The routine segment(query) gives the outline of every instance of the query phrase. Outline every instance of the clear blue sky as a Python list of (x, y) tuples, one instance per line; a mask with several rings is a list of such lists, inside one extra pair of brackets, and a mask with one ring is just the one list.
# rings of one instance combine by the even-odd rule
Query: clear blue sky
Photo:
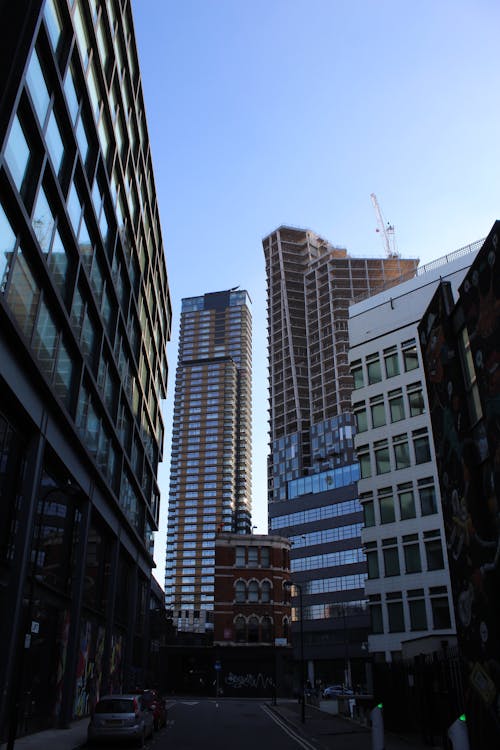
[(254, 344), (254, 522), (263, 534), (267, 529), (266, 484), (267, 423), (267, 390), (265, 273), (261, 238), (283, 223), (310, 229), (359, 256), (384, 253), (369, 195), (375, 191), (386, 218), (395, 225), (400, 253), (427, 262), (485, 236), (500, 213), (500, 56), (498, 45), (500, 2), (493, 0), (188, 0), (133, 0), (134, 19), (173, 306), (173, 337), (169, 349), (170, 374), (168, 399), (164, 411), (166, 426), (165, 461), (161, 468), (162, 512), (156, 542), (157, 579), (163, 584), (171, 421), (181, 298), (241, 285), (253, 298)]

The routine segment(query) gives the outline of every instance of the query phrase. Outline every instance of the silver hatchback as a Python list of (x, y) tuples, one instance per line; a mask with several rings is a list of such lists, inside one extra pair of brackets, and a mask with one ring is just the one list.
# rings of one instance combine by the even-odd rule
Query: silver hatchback
[(154, 725), (154, 719), (152, 711), (148, 710), (143, 703), (142, 696), (138, 694), (126, 694), (124, 695), (113, 695), (103, 696), (95, 706), (94, 712), (88, 727), (88, 744), (108, 741), (129, 740), (135, 743), (137, 747), (143, 747), (145, 739), (153, 735)]

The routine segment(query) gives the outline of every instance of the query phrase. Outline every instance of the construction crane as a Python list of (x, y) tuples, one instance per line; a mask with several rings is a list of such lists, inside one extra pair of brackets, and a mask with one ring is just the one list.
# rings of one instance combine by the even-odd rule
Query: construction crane
[(390, 222), (386, 222), (383, 217), (376, 195), (373, 192), (370, 197), (376, 213), (378, 226), (376, 231), (381, 233), (386, 254), (388, 258), (395, 258), (399, 257), (399, 253), (397, 247), (394, 225), (390, 224)]

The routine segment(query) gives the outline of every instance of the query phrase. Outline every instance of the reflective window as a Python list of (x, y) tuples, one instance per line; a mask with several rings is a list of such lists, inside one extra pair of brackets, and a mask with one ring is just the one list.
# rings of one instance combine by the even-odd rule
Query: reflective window
[(384, 568), (386, 577), (395, 576), (400, 574), (399, 557), (397, 544), (397, 540), (394, 538), (383, 540), (382, 544), (383, 548)]
[(53, 280), (61, 295), (64, 299), (66, 296), (66, 284), (68, 268), (68, 259), (64, 245), (58, 231), (55, 232), (55, 233), (50, 255), (47, 261), (49, 269), (52, 275)]
[(410, 456), (409, 452), (408, 439), (406, 434), (401, 434), (403, 435), (394, 436), (393, 441), (394, 453), (396, 466), (396, 470), (408, 468), (410, 465)]
[(0, 292), (4, 292), (11, 261), (11, 259), (16, 240), (15, 234), (7, 218), (1, 205), (0, 206)]
[(429, 515), (437, 512), (437, 507), (435, 489), (432, 477), (419, 480), (418, 483), (420, 502), (422, 515)]
[(47, 0), (44, 12), (44, 17), (50, 39), (54, 50), (56, 50), (61, 36), (62, 26), (59, 13), (53, 0)]
[(418, 361), (418, 357), (416, 345), (414, 339), (402, 343), (404, 366), (405, 372), (418, 368), (419, 364)]
[(399, 363), (397, 351), (396, 347), (391, 347), (390, 349), (384, 350), (384, 357), (386, 373), (387, 378), (393, 377), (400, 374)]
[(421, 566), (420, 551), (417, 534), (413, 534), (411, 535), (403, 536), (403, 543), (405, 563), (405, 571), (407, 574), (421, 572)]
[(76, 136), (82, 162), (85, 164), (89, 148), (88, 139), (85, 126), (81, 116), (76, 127)]
[(70, 400), (71, 396), (74, 365), (68, 350), (64, 343), (60, 340), (57, 356), (54, 376), (53, 387), (56, 394), (68, 408), (70, 405)]
[(415, 459), (417, 464), (428, 462), (431, 460), (431, 455), (428, 435), (426, 429), (414, 431), (412, 434), (415, 454)]
[(405, 632), (403, 605), (402, 601), (398, 601), (396, 602), (388, 602), (387, 607), (389, 626), (389, 632)]
[(389, 451), (387, 440), (383, 440), (374, 443), (374, 451), (376, 468), (376, 472), (378, 475), (390, 472), (391, 470)]
[(411, 482), (406, 484), (398, 485), (398, 495), (401, 521), (411, 518), (415, 518), (416, 514), (415, 507), (414, 495)]
[(408, 592), (408, 605), (409, 609), (411, 630), (417, 631), (427, 629), (427, 621), (425, 601), (423, 594), (425, 593), (421, 589), (420, 596), (415, 589), (415, 594)]
[(373, 428), (377, 428), (386, 424), (385, 411), (383, 396), (379, 395), (370, 399), (370, 407), (371, 411), (372, 423)]
[(5, 159), (15, 184), (20, 193), (27, 172), (30, 156), (30, 150), (21, 124), (17, 115), (14, 119), (5, 149)]
[(73, 68), (72, 65), (68, 70), (64, 84), (64, 89), (66, 96), (68, 107), (73, 125), (75, 124), (79, 108), (79, 100), (75, 83)]
[(45, 191), (41, 188), (37, 197), (33, 212), (32, 223), (35, 235), (41, 250), (46, 256), (49, 252), (55, 223), (53, 215), (49, 205)]
[(39, 368), (50, 381), (54, 364), (58, 336), (56, 326), (52, 317), (44, 301), (42, 299), (38, 315), (32, 341), (32, 347), (38, 362)]
[(27, 82), (32, 101), (41, 126), (43, 127), (49, 106), (50, 98), (46, 83), (40, 63), (36, 50), (34, 50), (31, 58), (26, 77)]
[(382, 524), (390, 523), (395, 521), (395, 515), (394, 500), (391, 488), (378, 489), (378, 495), (380, 518)]
[(248, 601), (251, 603), (255, 603), (259, 601), (259, 585), (257, 581), (251, 580), (248, 585)]
[(401, 388), (396, 390), (390, 391), (388, 395), (391, 420), (392, 423), (399, 421), (405, 418), (405, 413), (403, 397)]
[(8, 305), (13, 315), (26, 338), (30, 340), (33, 327), (40, 294), (40, 290), (37, 284), (21, 248), (19, 248), (17, 254), (14, 264), (11, 278), (6, 297)]
[(451, 621), (448, 600), (447, 596), (442, 596), (440, 597), (431, 597), (431, 602), (433, 621), (433, 629), (445, 629), (451, 627)]
[(424, 413), (425, 411), (425, 406), (421, 383), (420, 382), (407, 386), (407, 390), (410, 412), (410, 416), (414, 417)]
[(64, 146), (60, 131), (55, 115), (54, 111), (52, 111), (49, 118), (46, 133), (46, 141), (48, 149), (53, 165), (55, 173), (59, 175), (63, 161), (64, 153)]
[(380, 382), (382, 379), (382, 374), (380, 362), (378, 355), (371, 355), (367, 358), (366, 362), (368, 378), (368, 383), (372, 384)]
[(75, 235), (78, 236), (78, 233), (82, 209), (79, 197), (74, 183), (72, 183), (67, 202), (67, 210)]
[(90, 45), (88, 35), (80, 2), (78, 2), (76, 8), (74, 16), (74, 24), (76, 35), (77, 43), (80, 53), (84, 70), (86, 70), (88, 64), (90, 51)]

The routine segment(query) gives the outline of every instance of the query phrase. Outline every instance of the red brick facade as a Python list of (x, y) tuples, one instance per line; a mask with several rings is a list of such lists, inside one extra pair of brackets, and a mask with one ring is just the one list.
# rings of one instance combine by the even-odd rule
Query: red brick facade
[(214, 643), (220, 645), (273, 645), (276, 638), (290, 640), (290, 625), (291, 619), (289, 594), (283, 587), (283, 582), (290, 579), (289, 541), (286, 537), (263, 535), (242, 535), (223, 533), (216, 537), (215, 579)]

